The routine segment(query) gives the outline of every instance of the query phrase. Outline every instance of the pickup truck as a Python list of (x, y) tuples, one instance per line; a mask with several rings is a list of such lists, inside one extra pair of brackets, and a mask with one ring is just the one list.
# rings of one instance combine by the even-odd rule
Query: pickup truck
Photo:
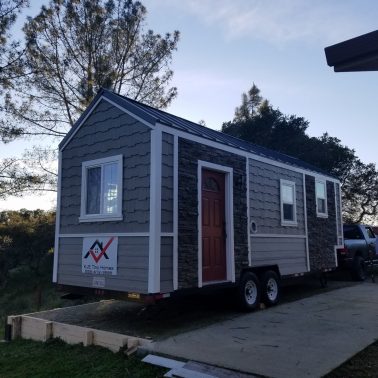
[(371, 227), (366, 225), (354, 224), (346, 224), (343, 226), (344, 240), (344, 247), (337, 250), (338, 260), (339, 267), (347, 267), (350, 271), (355, 279), (361, 281), (365, 280), (367, 276), (367, 265), (373, 263), (374, 265), (378, 263), (378, 256), (376, 252), (376, 237)]

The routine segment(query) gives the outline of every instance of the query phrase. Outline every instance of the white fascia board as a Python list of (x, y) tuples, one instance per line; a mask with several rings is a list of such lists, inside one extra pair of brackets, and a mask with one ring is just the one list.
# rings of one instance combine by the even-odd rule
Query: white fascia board
[(59, 250), (59, 242), (60, 222), (60, 218), (61, 196), (61, 189), (62, 167), (62, 154), (59, 150), (58, 161), (58, 171), (57, 194), (57, 202), (56, 213), (55, 232), (54, 249), (53, 272), (53, 282), (55, 283), (57, 282), (58, 274)]
[(158, 126), (155, 129), (151, 130), (151, 144), (150, 179), (150, 208), (149, 231), (150, 235), (149, 240), (149, 254), (148, 293), (160, 293), (160, 278), (161, 232), (161, 204), (162, 162), (162, 131)]
[(160, 126), (163, 132), (166, 132), (188, 140), (196, 142), (215, 148), (225, 151), (233, 153), (237, 155), (242, 156), (274, 166), (286, 169), (295, 172), (301, 173), (308, 174), (316, 178), (339, 183), (340, 181), (334, 178), (311, 170), (293, 166), (292, 165), (277, 161), (273, 159), (260, 156), (247, 151), (242, 150), (235, 147), (229, 146), (219, 142), (213, 141), (203, 137), (189, 133), (185, 131), (176, 129), (176, 128), (159, 123), (155, 124)]
[(80, 129), (89, 117), (96, 109), (99, 104), (102, 100), (106, 101), (119, 109), (125, 113), (131, 116), (135, 119), (152, 129), (154, 128), (154, 125), (146, 121), (140, 117), (139, 117), (125, 108), (114, 102), (106, 97), (107, 96), (102, 95), (96, 102), (92, 107), (86, 116), (81, 121), (79, 125), (77, 125), (74, 131), (69, 138), (65, 143), (60, 149), (60, 151), (63, 151), (64, 149)]

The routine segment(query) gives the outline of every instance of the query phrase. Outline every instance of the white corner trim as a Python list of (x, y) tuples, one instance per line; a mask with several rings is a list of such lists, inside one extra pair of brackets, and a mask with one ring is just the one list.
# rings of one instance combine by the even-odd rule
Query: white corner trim
[(55, 283), (57, 282), (58, 274), (59, 250), (59, 242), (60, 222), (60, 218), (61, 196), (61, 190), (62, 168), (62, 153), (63, 152), (59, 151), (58, 160), (58, 172), (57, 193), (56, 218), (54, 248), (53, 273), (53, 282)]
[(174, 148), (173, 151), (174, 152), (173, 159), (173, 235), (174, 233), (173, 242), (173, 289), (176, 290), (178, 289), (178, 136), (174, 134), (173, 139)]
[[(336, 222), (336, 229), (337, 239), (337, 243), (339, 243), (340, 235), (341, 232), (342, 234), (342, 225), (340, 225), (340, 210), (339, 212), (340, 205), (338, 202), (337, 189), (337, 185), (335, 182), (333, 186), (334, 190), (334, 194), (335, 208), (335, 212), (336, 218), (335, 216)], [(341, 226), (341, 230), (340, 228)]]
[(303, 181), (303, 191), (304, 219), (305, 228), (306, 244), (306, 258), (308, 273), (310, 270), (310, 266), (309, 249), (308, 230), (307, 210), (307, 202), (306, 187), (305, 174), (302, 175)]
[(151, 131), (151, 147), (150, 178), (150, 204), (149, 235), (149, 254), (148, 293), (160, 293), (160, 268), (161, 246), (161, 195), (162, 173), (162, 133), (161, 128), (157, 127)]
[(340, 216), (340, 224), (341, 228), (340, 232), (342, 243), (343, 246), (344, 244), (344, 237), (343, 228), (342, 211), (342, 200), (341, 185), (342, 184), (338, 183), (339, 187), (339, 198)]
[(197, 267), (198, 283), (198, 287), (203, 287), (202, 272), (202, 167), (198, 161), (197, 170), (197, 193), (198, 213), (198, 217), (197, 221), (198, 229), (198, 238), (197, 242), (198, 250), (198, 257), (197, 255), (198, 261)]
[(249, 159), (250, 158), (246, 157), (246, 191), (247, 211), (247, 227), (248, 247), (248, 265), (251, 266), (252, 264), (252, 259), (251, 242), (251, 238), (249, 237), (250, 229), (250, 181), (249, 183), (250, 177)]
[(204, 284), (202, 278), (202, 169), (208, 169), (220, 172), (225, 174), (225, 215), (227, 239), (226, 240), (226, 252), (227, 274), (227, 281), (235, 282), (235, 271), (234, 248), (234, 234), (233, 211), (233, 168), (205, 161), (198, 160), (197, 173), (197, 184), (198, 206), (198, 222), (197, 220), (198, 228), (198, 287), (202, 287)]

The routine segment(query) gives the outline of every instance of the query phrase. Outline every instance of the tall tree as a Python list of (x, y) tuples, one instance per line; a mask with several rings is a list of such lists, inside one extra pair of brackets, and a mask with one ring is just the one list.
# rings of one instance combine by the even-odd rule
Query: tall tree
[(239, 121), (246, 121), (252, 117), (255, 116), (258, 110), (262, 103), (263, 99), (260, 94), (260, 90), (254, 83), (248, 92), (249, 93), (242, 93), (242, 104), (235, 109), (235, 116), (234, 120)]
[[(237, 137), (301, 159), (323, 170), (340, 178), (342, 186), (342, 195), (344, 220), (350, 222), (372, 221), (378, 224), (378, 173), (374, 164), (364, 164), (355, 154), (354, 150), (342, 145), (339, 139), (331, 136), (326, 133), (319, 137), (311, 137), (306, 133), (309, 123), (304, 118), (293, 115), (285, 115), (278, 109), (273, 108), (268, 101), (260, 97), (260, 91), (254, 83), (248, 94), (243, 94), (241, 107), (236, 108), (234, 120), (222, 124), (222, 131)], [(253, 102), (253, 106), (247, 105)]]
[[(22, 137), (47, 137), (54, 150), (57, 143), (69, 130), (99, 89), (103, 87), (161, 109), (165, 107), (177, 96), (177, 88), (169, 86), (174, 72), (170, 68), (173, 53), (177, 48), (180, 32), (167, 33), (163, 36), (145, 28), (146, 9), (139, 1), (127, 0), (51, 0), (48, 6), (42, 6), (40, 13), (36, 17), (28, 19), (23, 29), (25, 36), (25, 46), (16, 71), (18, 75), (3, 75), (4, 100), (0, 105), (0, 140), (6, 143)], [(33, 180), (29, 182), (29, 188), (54, 190), (56, 177), (51, 162), (52, 152), (45, 148), (38, 147), (26, 153), (22, 162), (15, 164), (8, 183), (12, 182), (15, 175), (26, 177), (17, 168), (22, 167)], [(14, 21), (14, 17), (5, 23), (5, 30)], [(8, 189), (17, 188), (22, 180), (19, 180)], [(23, 5), (26, 1), (14, 0)]]
[(40, 307), (42, 286), (51, 280), (52, 255), (54, 242), (55, 213), (36, 210), (31, 211), (23, 209), (19, 211), (8, 211), (0, 212), (0, 288), (6, 284), (12, 270), (17, 269), (23, 269), (29, 272), (28, 276), (32, 277), (30, 285), (33, 285), (37, 295), (37, 307)]
[(165, 108), (177, 95), (177, 88), (168, 86), (174, 73), (169, 67), (173, 52), (177, 47), (179, 32), (167, 33), (164, 37), (150, 30), (145, 31), (146, 8), (138, 1), (126, 0), (51, 0), (48, 7), (43, 6), (39, 15), (28, 20), (24, 27), (26, 40), (25, 63), (24, 69), (30, 74), (17, 80), (17, 86), (12, 90), (7, 92), (5, 112), (8, 117), (8, 125), (3, 125), (2, 136), (9, 138), (30, 135), (46, 135), (60, 138), (64, 136), (100, 88), (104, 87), (132, 98), (159, 108)]
[(27, 6), (28, 2), (27, 0), (2, 0), (0, 3), (0, 95), (2, 92), (3, 88), (10, 88), (13, 79), (23, 74), (21, 59), (24, 51), (20, 47), (20, 43), (11, 38), (10, 31), (11, 27), (15, 23), (17, 15), (23, 7)]
[[(4, 101), (3, 96), (5, 90), (11, 90), (15, 80), (21, 78), (25, 73), (23, 67), (25, 50), (21, 46), (20, 42), (14, 39), (11, 32), (19, 12), (28, 5), (28, 0), (1, 0), (0, 3), (0, 112), (4, 107)], [(0, 200), (10, 194), (20, 195), (25, 192), (29, 188), (38, 184), (39, 179), (35, 176), (25, 172), (24, 166), (17, 159), (11, 158), (0, 160)], [(7, 121), (1, 117), (0, 120), (0, 129), (7, 128), (11, 132), (12, 126), (8, 125)], [(13, 132), (16, 136), (18, 131), (14, 128)]]

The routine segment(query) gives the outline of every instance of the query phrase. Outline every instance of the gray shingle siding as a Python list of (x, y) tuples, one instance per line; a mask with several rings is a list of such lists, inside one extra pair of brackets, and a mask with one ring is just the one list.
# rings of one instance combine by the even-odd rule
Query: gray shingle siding
[[(105, 289), (120, 291), (135, 291), (141, 293), (147, 293), (148, 285), (148, 264), (149, 252), (148, 254), (149, 241), (148, 237), (118, 237), (118, 260), (117, 275), (113, 276), (105, 276)], [(68, 285), (86, 287), (92, 287), (93, 279), (97, 275), (82, 273), (82, 252), (83, 238), (79, 237), (73, 238), (61, 238), (59, 242), (59, 255), (58, 278), (58, 283)]]
[[(250, 219), (256, 223), (257, 227), (257, 233), (262, 234), (278, 234), (305, 235), (303, 188), (303, 174), (261, 162), (249, 158), (249, 169), (250, 215)], [(281, 226), (281, 219), (280, 195), (280, 179), (282, 179), (295, 182), (296, 190), (296, 194), (297, 226)]]
[[(256, 224), (257, 228), (257, 234), (267, 234), (267, 237), (251, 237), (251, 260), (252, 266), (273, 265), (278, 265), (281, 274), (284, 275), (307, 272), (307, 260), (306, 243), (304, 238), (276, 237), (269, 237), (269, 234), (296, 235), (305, 235), (305, 217), (303, 187), (303, 174), (251, 159), (249, 159), (249, 168), (250, 220)], [(296, 200), (297, 226), (281, 226), (281, 219), (280, 188), (280, 179), (295, 182), (296, 194)]]
[(162, 135), (162, 196), (161, 200), (162, 204), (161, 212), (162, 210), (161, 219), (162, 222), (161, 229), (162, 232), (173, 232), (173, 154), (173, 135), (164, 133)]
[[(150, 176), (150, 129), (146, 126), (107, 102), (102, 101), (81, 127), (74, 137), (65, 148), (62, 153), (61, 221), (60, 233), (121, 232), (149, 232)], [(81, 178), (82, 162), (112, 156), (123, 154), (123, 221), (83, 223), (79, 223), (81, 194)]]
[(164, 293), (173, 291), (173, 237), (161, 237), (161, 255), (160, 276), (160, 280), (161, 284), (160, 291)]

